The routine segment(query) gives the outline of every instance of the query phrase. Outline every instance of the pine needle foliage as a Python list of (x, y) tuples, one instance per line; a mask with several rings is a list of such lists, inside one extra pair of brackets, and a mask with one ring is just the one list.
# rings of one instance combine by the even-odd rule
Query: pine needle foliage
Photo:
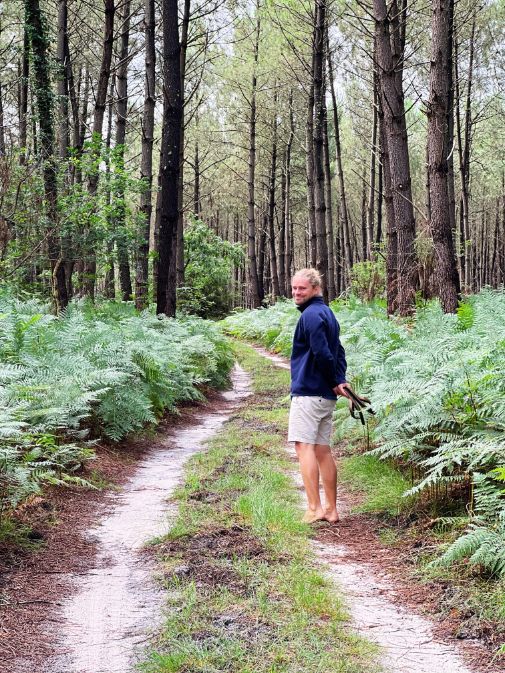
[(0, 292), (0, 519), (28, 496), (39, 491), (43, 484), (83, 483), (77, 473), (84, 461), (93, 456), (92, 441), (102, 436), (116, 441), (149, 423), (155, 423), (164, 410), (175, 411), (178, 403), (184, 400), (201, 399), (201, 384), (218, 387), (226, 385), (233, 360), (230, 347), (220, 331), (211, 323), (197, 318), (161, 319), (146, 311), (138, 316), (132, 306), (109, 302), (95, 308), (87, 302), (71, 303), (63, 316), (56, 318), (49, 313), (49, 307), (33, 299), (24, 302)]
[[(485, 290), (462, 303), (456, 315), (444, 314), (436, 301), (418, 308), (414, 321), (410, 323), (389, 319), (380, 304), (363, 304), (352, 298), (345, 304), (337, 302), (331, 304), (342, 327), (342, 339), (347, 353), (349, 378), (357, 388), (371, 396), (377, 414), (376, 424), (372, 429), (375, 448), (372, 453), (383, 459), (391, 458), (412, 466), (414, 473), (421, 475), (407, 496), (422, 491), (430, 495), (462, 483), (468, 485), (469, 528), (443, 556), (444, 563), (464, 558), (489, 572), (505, 575), (505, 558), (500, 550), (505, 549), (505, 493), (500, 479), (505, 471), (505, 292)], [(274, 307), (236, 314), (226, 319), (224, 328), (231, 334), (256, 341), (288, 355), (298, 314), (292, 305), (282, 301)]]

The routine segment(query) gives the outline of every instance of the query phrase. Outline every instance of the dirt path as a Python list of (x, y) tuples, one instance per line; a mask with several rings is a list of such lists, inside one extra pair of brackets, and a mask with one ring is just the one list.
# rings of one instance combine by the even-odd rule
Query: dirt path
[[(156, 436), (148, 453), (136, 467), (132, 476), (119, 493), (108, 493), (105, 513), (95, 525), (81, 532), (81, 536), (94, 551), (87, 563), (77, 569), (62, 569), (55, 573), (54, 581), (64, 587), (63, 597), (39, 625), (44, 630), (35, 636), (46, 656), (41, 657), (37, 647), (29, 647), (26, 652), (14, 651), (0, 662), (0, 670), (11, 673), (127, 673), (133, 670), (139, 651), (146, 644), (162, 618), (163, 593), (157, 588), (153, 575), (154, 569), (147, 555), (140, 550), (150, 538), (165, 533), (175, 513), (174, 506), (166, 503), (182, 478), (183, 466), (188, 457), (202, 450), (205, 441), (215, 434), (233, 410), (249, 393), (249, 379), (242, 369), (235, 367), (233, 374), (233, 390), (220, 394), (211, 411), (205, 412), (186, 427), (179, 428), (174, 432)], [(44, 609), (45, 600), (32, 600), (33, 609)], [(42, 646), (51, 642), (52, 655)]]
[[(386, 548), (381, 544), (373, 517), (351, 514), (351, 510), (357, 499), (339, 485), (339, 509), (341, 520), (338, 526), (322, 525), (317, 530), (313, 544), (316, 553), (321, 562), (321, 569), (342, 589), (351, 615), (353, 626), (359, 634), (380, 646), (383, 653), (379, 660), (387, 673), (476, 673), (483, 670), (500, 672), (490, 663), (490, 655), (479, 642), (468, 643), (463, 647), (447, 634), (447, 629), (431, 620), (427, 614), (433, 602), (429, 587), (415, 586), (409, 576), (409, 570), (390, 548)], [(289, 369), (288, 360), (256, 346), (256, 351), (273, 361), (277, 366)], [(302, 496), (304, 487), (297, 472), (295, 476)], [(290, 455), (296, 460), (293, 448), (289, 446)]]
[[(163, 610), (163, 597), (153, 578), (154, 569), (149, 555), (140, 550), (148, 539), (166, 531), (175, 510), (166, 502), (181, 479), (184, 462), (192, 454), (202, 450), (203, 443), (218, 430), (234, 408), (249, 394), (247, 374), (237, 367), (234, 372), (234, 389), (216, 399), (211, 409), (166, 434), (159, 434), (152, 440), (150, 449), (132, 469), (132, 475), (120, 492), (106, 494), (98, 524), (82, 526), (65, 538), (67, 545), (53, 552), (53, 557), (40, 555), (39, 566), (29, 565), (16, 571), (24, 580), (10, 576), (14, 587), (40, 583), (39, 593), (31, 591), (26, 601), (21, 589), (12, 613), (26, 602), (24, 620), (36, 629), (29, 638), (25, 629), (18, 641), (14, 636), (15, 620), (0, 628), (0, 644), (5, 644), (0, 657), (0, 672), (16, 673), (130, 673), (141, 649), (148, 644), (150, 635), (159, 623)], [(347, 598), (354, 629), (383, 648), (382, 664), (386, 673), (475, 673), (480, 667), (471, 668), (462, 659), (454, 640), (441, 638), (436, 625), (420, 613), (428, 604), (426, 590), (409, 585), (408, 572), (392, 550), (381, 546), (372, 517), (350, 514), (354, 497), (340, 491), (341, 524), (323, 527), (317, 531), (314, 547), (321, 561), (321, 567), (342, 589)], [(83, 520), (96, 521), (96, 508), (92, 507)], [(476, 646), (469, 652), (478, 663), (481, 650)], [(273, 360), (279, 366), (288, 368), (287, 362), (277, 356)], [(25, 613), (28, 609), (38, 616), (30, 622)], [(21, 651), (19, 643), (30, 643)]]

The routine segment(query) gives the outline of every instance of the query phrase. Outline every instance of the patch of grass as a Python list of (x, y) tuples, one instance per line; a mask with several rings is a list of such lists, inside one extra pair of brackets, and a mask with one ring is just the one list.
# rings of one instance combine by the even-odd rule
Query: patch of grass
[(396, 516), (412, 509), (415, 502), (415, 497), (405, 497), (404, 493), (410, 488), (410, 484), (398, 469), (388, 463), (370, 455), (356, 455), (342, 459), (338, 478), (348, 487), (363, 494), (364, 498), (363, 502), (356, 507), (356, 511), (391, 515)]
[(208, 451), (195, 457), (188, 462), (185, 485), (178, 490), (179, 517), (169, 535), (158, 543), (157, 550), (163, 564), (168, 598), (168, 617), (157, 647), (140, 667), (146, 673), (324, 673), (377, 673), (379, 669), (373, 658), (376, 647), (349, 633), (346, 627), (346, 612), (340, 597), (318, 570), (309, 547), (310, 528), (301, 521), (298, 494), (289, 474), (291, 466), (285, 451), (286, 374), (247, 347), (238, 346), (241, 363), (252, 373), (255, 393), (210, 443)]

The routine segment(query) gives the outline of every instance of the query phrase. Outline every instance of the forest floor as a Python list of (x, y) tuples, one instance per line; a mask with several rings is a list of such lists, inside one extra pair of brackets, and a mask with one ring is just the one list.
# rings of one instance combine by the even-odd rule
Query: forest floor
[[(87, 472), (102, 489), (85, 492), (77, 489), (53, 490), (22, 508), (18, 518), (32, 528), (31, 546), (22, 550), (12, 545), (0, 549), (1, 592), (0, 673), (97, 673), (127, 670), (118, 658), (101, 668), (72, 665), (71, 658), (62, 658), (62, 626), (69, 603), (76, 597), (75, 577), (85, 577), (107, 568), (108, 559), (100, 556), (100, 540), (88, 532), (115, 507), (115, 495), (123, 491), (160, 441), (165, 448), (207, 414), (232, 418), (212, 442), (208, 452), (191, 460), (184, 485), (177, 494), (179, 516), (171, 515), (172, 531), (146, 552), (135, 551), (140, 563), (157, 574), (166, 590), (154, 600), (168, 601), (165, 624), (155, 641), (143, 639), (148, 651), (141, 669), (149, 672), (218, 670), (238, 672), (309, 670), (359, 673), (422, 671), (421, 656), (431, 656), (431, 671), (451, 671), (441, 658), (448, 654), (459, 672), (465, 671), (459, 652), (471, 671), (499, 672), (504, 669), (492, 654), (504, 639), (498, 625), (473, 612), (463, 590), (450, 577), (425, 580), (416, 571), (418, 557), (432, 542), (419, 526), (416, 535), (397, 535), (389, 523), (372, 514), (356, 513), (364, 496), (357, 488), (340, 488), (341, 521), (338, 525), (300, 526), (298, 520), (300, 489), (293, 489), (291, 476), (285, 484), (276, 469), (290, 473), (296, 466), (270, 449), (285, 451), (286, 393), (287, 373), (254, 354), (242, 348), (242, 363), (253, 372), (254, 395), (240, 408), (213, 392), (207, 404), (183, 408), (179, 417), (167, 419), (155, 433), (121, 445), (121, 451), (103, 446)], [(421, 631), (423, 652), (405, 639), (404, 632), (420, 630), (416, 615), (429, 616), (431, 633)], [(386, 634), (380, 634), (385, 603), (374, 607), (376, 598), (401, 607), (391, 617)], [(390, 657), (378, 656), (375, 648), (353, 634), (352, 628), (383, 644)], [(344, 598), (324, 580), (331, 576), (344, 590)], [(348, 604), (355, 625), (349, 628), (344, 603)], [(338, 460), (346, 460), (344, 447), (336, 448)], [(305, 544), (310, 537), (319, 561)], [(404, 642), (403, 648), (393, 639), (395, 630)], [(270, 478), (267, 492), (258, 484)], [(365, 604), (367, 616), (354, 609)], [(106, 602), (97, 609), (107, 612)], [(442, 642), (442, 650), (430, 650)], [(145, 600), (153, 598), (150, 587)]]

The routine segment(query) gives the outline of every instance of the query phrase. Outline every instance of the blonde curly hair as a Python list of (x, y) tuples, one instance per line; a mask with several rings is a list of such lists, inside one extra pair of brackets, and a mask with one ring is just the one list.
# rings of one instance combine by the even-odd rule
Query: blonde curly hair
[(305, 268), (295, 272), (292, 278), (298, 277), (302, 277), (307, 279), (310, 283), (312, 287), (321, 287), (322, 283), (321, 275), (317, 269), (311, 268)]

